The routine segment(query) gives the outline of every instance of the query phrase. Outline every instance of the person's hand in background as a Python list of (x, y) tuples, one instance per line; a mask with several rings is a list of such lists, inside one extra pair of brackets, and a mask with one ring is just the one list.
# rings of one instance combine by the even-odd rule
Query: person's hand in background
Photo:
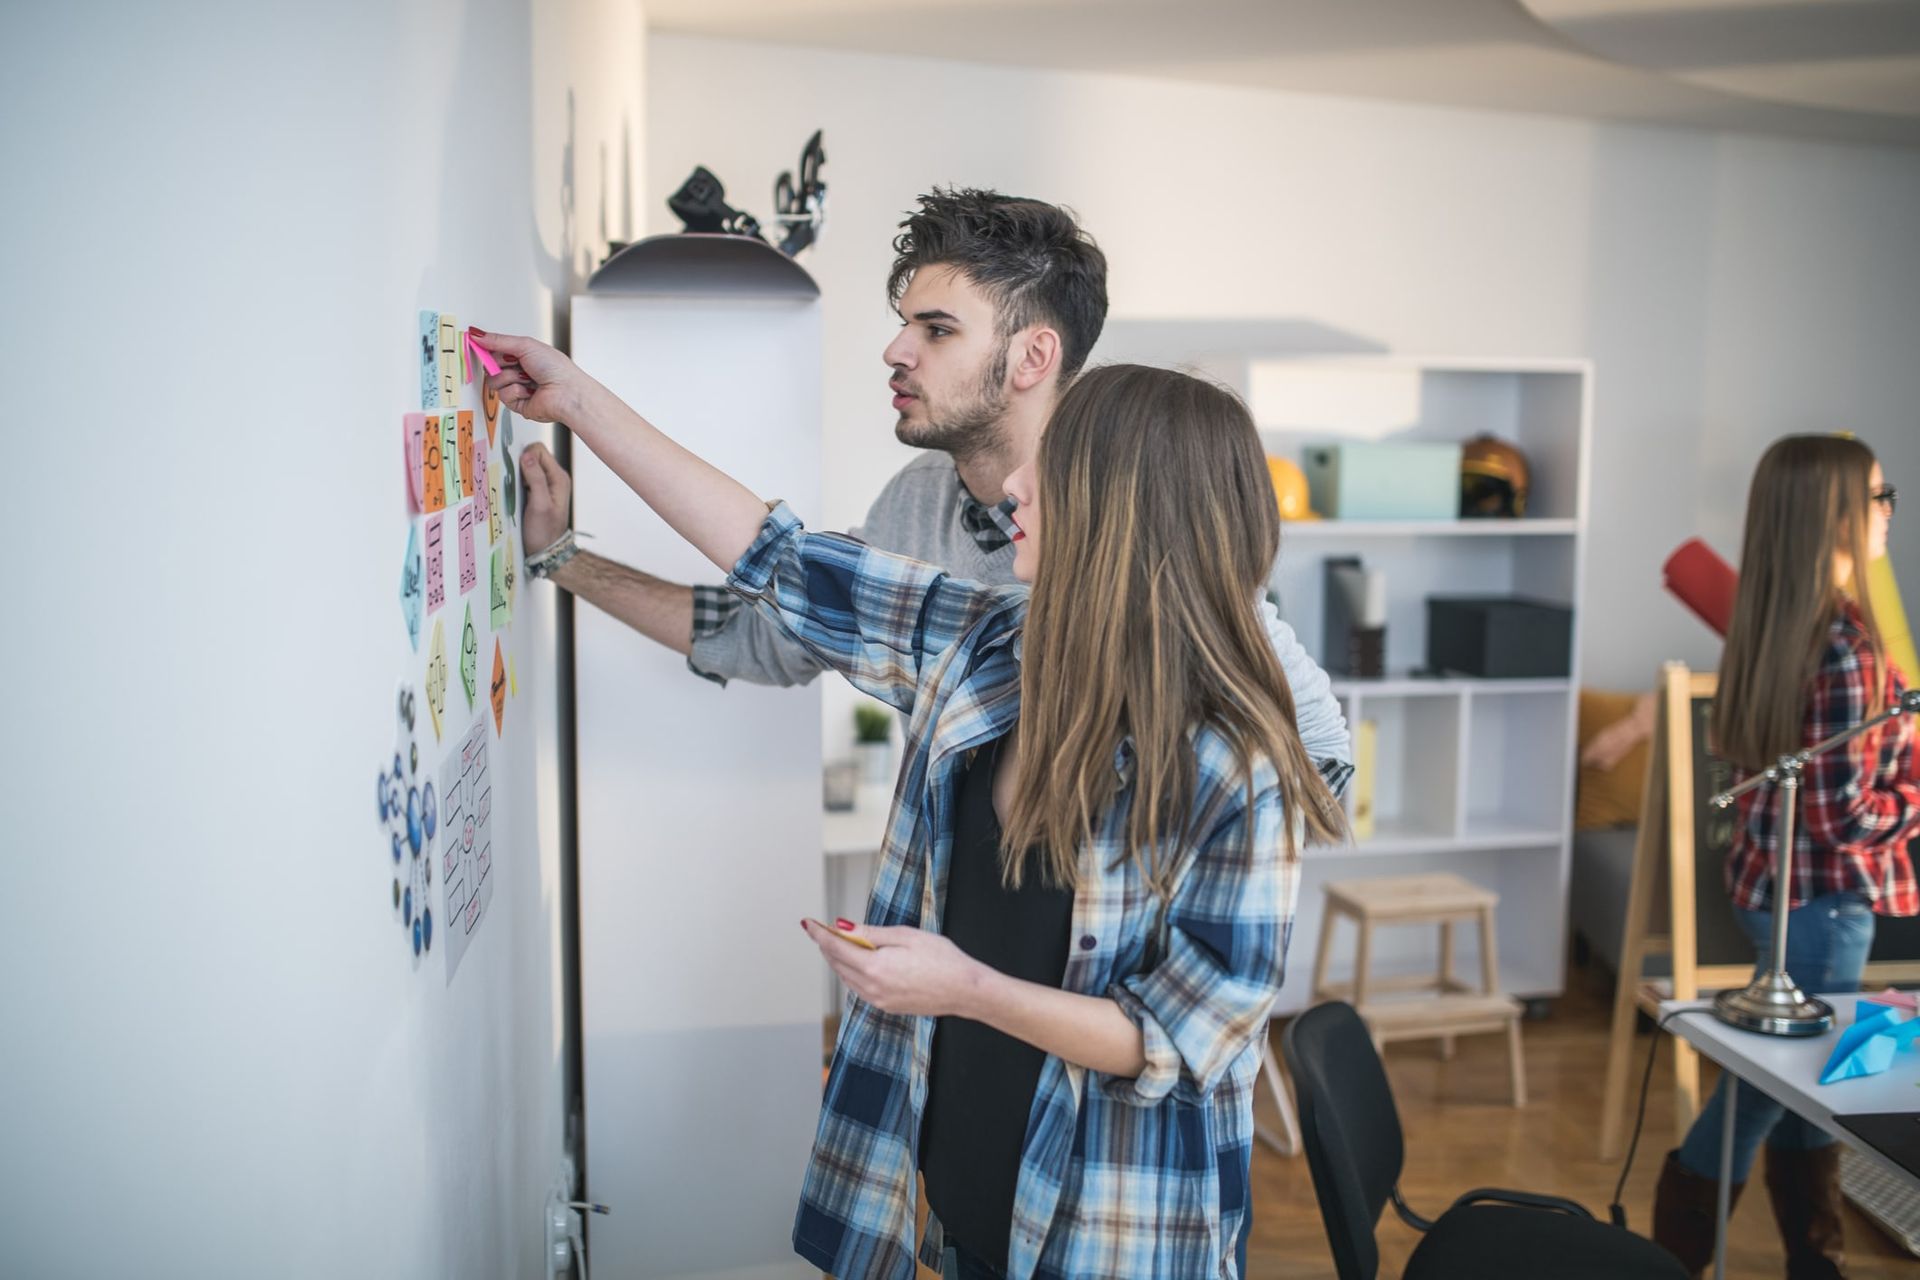
[(551, 547), (569, 528), (571, 484), (570, 476), (543, 444), (535, 442), (527, 445), (520, 457), (520, 470), (525, 484), (525, 502), (522, 520), (524, 546), (529, 556)]

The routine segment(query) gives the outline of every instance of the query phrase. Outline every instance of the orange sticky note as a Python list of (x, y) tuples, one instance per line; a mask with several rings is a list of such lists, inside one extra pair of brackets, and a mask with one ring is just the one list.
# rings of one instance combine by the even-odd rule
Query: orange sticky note
[(488, 444), (491, 448), (495, 441), (500, 402), (498, 396), (490, 387), (483, 383), (483, 407)]
[(442, 439), (440, 415), (426, 415), (422, 440), (421, 462), (422, 470), (422, 494), (425, 512), (432, 513), (444, 510), (446, 505), (445, 485), (442, 468)]
[(490, 696), (496, 727), (496, 735), (499, 736), (503, 731), (504, 708), (507, 695), (507, 684), (501, 648), (497, 638), (491, 673)]
[[(460, 410), (457, 415), (457, 438), (460, 458), (464, 460), (473, 457), (473, 415), (471, 410)], [(471, 467), (462, 466), (460, 470), (461, 495), (466, 499), (474, 496), (474, 478)]]

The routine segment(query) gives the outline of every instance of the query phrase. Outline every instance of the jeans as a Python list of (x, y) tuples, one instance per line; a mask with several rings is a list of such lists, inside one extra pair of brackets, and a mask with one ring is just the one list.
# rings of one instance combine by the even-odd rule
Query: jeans
[[(1809, 994), (1858, 991), (1875, 930), (1870, 901), (1858, 893), (1842, 892), (1820, 896), (1788, 912), (1787, 970), (1801, 989)], [(1804, 1151), (1832, 1144), (1834, 1138), (1751, 1086), (1739, 1088), (1735, 1103), (1732, 1181), (1745, 1182), (1763, 1138), (1770, 1147), (1783, 1151)], [(1677, 1156), (1687, 1170), (1707, 1178), (1717, 1178), (1725, 1110), (1724, 1076), (1689, 1130)], [(1771, 958), (1773, 912), (1735, 910), (1740, 923), (1753, 941), (1759, 957), (1755, 973), (1763, 972)]]

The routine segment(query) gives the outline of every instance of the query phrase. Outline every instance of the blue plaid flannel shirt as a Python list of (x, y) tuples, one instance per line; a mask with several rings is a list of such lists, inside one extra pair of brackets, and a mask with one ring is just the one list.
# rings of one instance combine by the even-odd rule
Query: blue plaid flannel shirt
[[(1009, 1266), (1011, 1280), (1235, 1276), (1234, 1243), (1246, 1220), (1254, 1087), (1268, 1014), (1280, 986), (1298, 883), (1298, 863), (1283, 858), (1283, 809), (1270, 763), (1255, 769), (1252, 800), (1224, 739), (1203, 727), (1192, 735), (1198, 767), (1192, 840), (1181, 844), (1175, 895), (1164, 905), (1123, 854), (1127, 788), (1104, 817), (1092, 845), (1082, 850), (1064, 989), (1114, 999), (1142, 1030), (1147, 1066), (1138, 1078), (1115, 1078), (1048, 1056), (1036, 1088), (1016, 1188)], [(872, 924), (940, 929), (958, 774), (969, 750), (1006, 733), (1018, 719), (1020, 634), (1026, 610), (1026, 587), (983, 587), (839, 535), (809, 533), (778, 503), (728, 579), (735, 592), (773, 604), (783, 624), (860, 689), (909, 715), (908, 742), (866, 920)], [(918, 1137), (935, 1019), (884, 1013), (853, 998), (841, 1025), (793, 1234), (797, 1253), (842, 1280), (912, 1280)], [(944, 1240), (930, 1219), (920, 1256), (935, 1266)], [(1115, 753), (1123, 783), (1128, 776), (1129, 746)]]

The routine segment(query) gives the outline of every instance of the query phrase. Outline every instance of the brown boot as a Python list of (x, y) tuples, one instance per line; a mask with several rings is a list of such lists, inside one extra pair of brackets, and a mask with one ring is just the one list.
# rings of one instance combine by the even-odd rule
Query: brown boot
[(1766, 1185), (1785, 1248), (1787, 1280), (1844, 1280), (1845, 1272), (1838, 1144), (1799, 1151), (1784, 1151), (1769, 1147), (1766, 1156)]
[[(1677, 1150), (1668, 1152), (1656, 1189), (1652, 1223), (1652, 1239), (1675, 1256), (1691, 1276), (1698, 1277), (1713, 1260), (1715, 1242), (1718, 1180), (1696, 1174), (1679, 1163)], [(1730, 1188), (1729, 1213), (1737, 1203), (1746, 1184), (1737, 1182)]]

